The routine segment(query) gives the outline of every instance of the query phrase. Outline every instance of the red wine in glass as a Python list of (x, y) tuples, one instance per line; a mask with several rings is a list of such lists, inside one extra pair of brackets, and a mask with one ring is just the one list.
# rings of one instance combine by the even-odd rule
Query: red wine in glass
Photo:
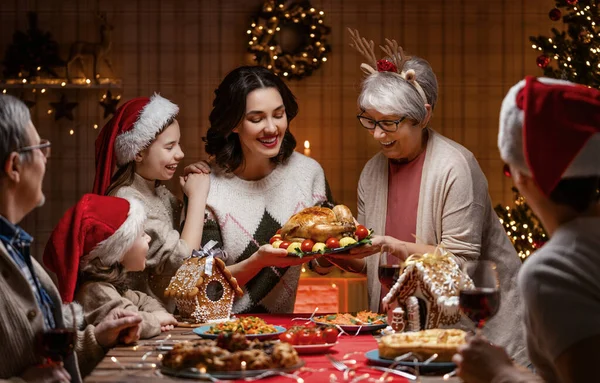
[(73, 352), (76, 336), (76, 330), (69, 328), (58, 328), (44, 331), (39, 336), (39, 345), (41, 354), (48, 359), (54, 362), (61, 362)]
[(399, 277), (401, 269), (401, 265), (380, 265), (378, 269), (378, 276), (379, 280), (383, 286), (384, 285), (389, 291), (396, 282)]
[(472, 321), (473, 321), (478, 329), (482, 329), (486, 322), (498, 312), (500, 304), (500, 290), (493, 288), (474, 288), (460, 291), (459, 301), (459, 305), (463, 313)]

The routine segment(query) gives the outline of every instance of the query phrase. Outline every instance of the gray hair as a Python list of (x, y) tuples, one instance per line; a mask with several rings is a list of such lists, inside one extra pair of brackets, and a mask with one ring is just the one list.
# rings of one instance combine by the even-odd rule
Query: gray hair
[[(29, 145), (29, 140), (26, 129), (31, 120), (30, 112), (26, 105), (20, 100), (12, 95), (0, 94), (0, 159), (3, 165), (10, 153)], [(3, 175), (5, 171), (1, 170), (0, 175)]]
[[(383, 114), (394, 115), (405, 115), (410, 119), (420, 123), (425, 120), (427, 113), (422, 98), (414, 86), (397, 74), (390, 72), (377, 72), (368, 76), (363, 82), (361, 92), (358, 99), (358, 107), (364, 110), (373, 109)], [(416, 75), (416, 80), (423, 90), (433, 111), (437, 102), (438, 86), (437, 79), (429, 63), (424, 59), (417, 57), (412, 57), (404, 64), (403, 72), (413, 69)]]

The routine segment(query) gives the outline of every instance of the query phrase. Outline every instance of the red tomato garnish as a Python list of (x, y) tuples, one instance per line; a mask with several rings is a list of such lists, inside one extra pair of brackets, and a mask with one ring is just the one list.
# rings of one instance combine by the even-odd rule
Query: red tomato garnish
[(356, 228), (355, 235), (359, 241), (365, 238), (369, 235), (369, 231), (366, 227), (362, 225), (358, 225)]
[(330, 249), (339, 248), (340, 246), (339, 240), (336, 238), (330, 237), (332, 238), (327, 239), (326, 243), (326, 247)]
[(313, 336), (310, 331), (304, 330), (296, 334), (297, 338), (296, 340), (298, 345), (306, 345), (311, 344), (313, 337)]
[(313, 332), (312, 344), (322, 344), (326, 343), (323, 336), (323, 332), (322, 331), (317, 329), (317, 330)]
[(311, 252), (315, 242), (310, 239), (305, 239), (301, 244), (301, 250), (304, 252)]
[(287, 241), (284, 241), (280, 244), (279, 248), (282, 249), (287, 249), (291, 243), (292, 242)]
[(270, 244), (274, 244), (272, 243), (278, 240), (282, 240), (282, 236), (277, 234), (272, 237), (271, 238), (269, 242)]
[(279, 335), (279, 338), (281, 342), (288, 342), (286, 343), (294, 344), (295, 338), (294, 334), (289, 332), (286, 332)]
[(326, 344), (327, 343), (333, 343), (337, 342), (338, 334), (338, 330), (333, 327), (329, 327), (324, 330), (323, 331), (323, 338)]

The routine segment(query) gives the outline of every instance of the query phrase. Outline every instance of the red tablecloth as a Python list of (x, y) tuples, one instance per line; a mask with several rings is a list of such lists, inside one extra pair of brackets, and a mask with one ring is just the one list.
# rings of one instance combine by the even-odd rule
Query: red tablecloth
[[(369, 334), (360, 334), (356, 336), (341, 335), (338, 339), (339, 343), (331, 349), (329, 353), (337, 359), (342, 359), (347, 353), (354, 353), (348, 358), (357, 360), (356, 376), (367, 373), (373, 378), (377, 378), (382, 374), (378, 371), (368, 368), (364, 354), (366, 352), (377, 348), (377, 342), (373, 336)], [(343, 382), (343, 373), (335, 369), (323, 353), (314, 355), (300, 355), (305, 362), (305, 367), (312, 369), (320, 369), (325, 368), (326, 370), (322, 372), (302, 372), (298, 375), (308, 383), (314, 383), (329, 382), (331, 373), (337, 377), (338, 381)], [(302, 321), (296, 321), (292, 322), (292, 318), (304, 316), (301, 314), (285, 314), (283, 315), (265, 314), (254, 315), (264, 319), (267, 323), (282, 326), (288, 328), (293, 325), (299, 325), (303, 323)], [(268, 383), (289, 383), (293, 381), (288, 378), (279, 377), (268, 378)], [(404, 383), (409, 381), (396, 375), (387, 375), (393, 378), (392, 382)], [(243, 380), (239, 380), (238, 382), (243, 382)]]

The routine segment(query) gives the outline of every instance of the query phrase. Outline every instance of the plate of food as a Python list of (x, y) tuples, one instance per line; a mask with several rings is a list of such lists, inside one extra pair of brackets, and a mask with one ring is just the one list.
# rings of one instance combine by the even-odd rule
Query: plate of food
[(278, 336), (281, 342), (286, 342), (292, 345), (299, 354), (310, 354), (323, 353), (327, 352), (338, 343), (337, 340), (339, 332), (336, 328), (332, 326), (321, 328), (314, 326), (294, 326)]
[(227, 335), (223, 334), (216, 340), (203, 339), (194, 341), (187, 341), (175, 344), (171, 350), (164, 354), (161, 364), (161, 372), (171, 376), (198, 379), (206, 378), (221, 379), (241, 379), (260, 375), (272, 371), (276, 373), (286, 373), (294, 371), (302, 367), (304, 362), (290, 344), (284, 342), (251, 340), (242, 334), (235, 333)]
[(379, 314), (368, 311), (361, 311), (355, 314), (351, 313), (346, 313), (330, 314), (318, 316), (314, 316), (310, 319), (318, 325), (329, 326), (338, 326), (345, 331), (354, 334), (361, 332), (370, 332), (387, 327), (386, 316), (385, 314)]
[[(395, 363), (398, 366), (403, 366), (415, 368), (418, 367), (420, 373), (438, 373), (440, 374), (449, 372), (454, 370), (457, 366), (452, 362), (435, 362), (435, 361), (427, 363), (410, 361), (400, 361)], [(386, 367), (388, 367), (394, 363), (394, 359), (386, 359), (380, 357), (378, 348), (364, 353), (368, 364)]]
[(232, 321), (224, 322), (211, 325), (206, 325), (199, 327), (193, 329), (193, 332), (203, 338), (210, 339), (217, 339), (220, 334), (230, 334), (234, 333), (243, 334), (249, 339), (258, 339), (263, 340), (276, 338), (287, 330), (284, 327), (267, 324), (263, 319), (257, 317), (249, 316), (236, 319)]
[(296, 256), (300, 257), (327, 254), (346, 252), (353, 248), (370, 244), (372, 232), (362, 225), (357, 225), (350, 209), (344, 205), (337, 205), (331, 209), (324, 207), (312, 207), (306, 208), (293, 215), (269, 241), (272, 247), (286, 249), (290, 256)]
[[(455, 364), (451, 362), (452, 356), (456, 353), (459, 346), (465, 344), (466, 340), (466, 335), (465, 331), (458, 329), (428, 329), (415, 332), (404, 332), (387, 335), (380, 338), (378, 343), (379, 349), (368, 351), (365, 355), (370, 362), (377, 364), (389, 365), (394, 363), (394, 359), (401, 356), (407, 355), (407, 359), (396, 362), (400, 366), (419, 367), (421, 372), (446, 372), (455, 369)], [(435, 355), (438, 355), (428, 363), (424, 362)]]

